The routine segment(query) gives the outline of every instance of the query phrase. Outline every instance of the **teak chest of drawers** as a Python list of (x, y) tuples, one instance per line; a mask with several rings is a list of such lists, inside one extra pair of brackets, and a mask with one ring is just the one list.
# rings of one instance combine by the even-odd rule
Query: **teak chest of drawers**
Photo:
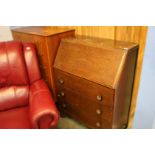
[(131, 102), (133, 84), (138, 50), (138, 46), (137, 44), (119, 41), (86, 37), (82, 37), (78, 36), (78, 37), (72, 39), (68, 38), (62, 40), (60, 44), (54, 65), (54, 72), (56, 87), (57, 100), (61, 113), (66, 114), (72, 117), (85, 125), (90, 128), (126, 128), (128, 120), (128, 116)]
[(44, 79), (47, 83), (50, 89), (54, 92), (53, 74), (53, 66), (52, 68), (55, 59), (56, 53), (57, 55), (57, 50), (59, 46), (61, 38), (70, 37), (74, 37), (75, 35), (75, 30), (58, 28), (51, 28), (40, 26), (34, 26), (32, 27), (23, 27), (12, 29), (12, 32), (14, 40), (16, 40), (24, 42), (30, 42), (35, 43), (37, 50), (41, 72)]

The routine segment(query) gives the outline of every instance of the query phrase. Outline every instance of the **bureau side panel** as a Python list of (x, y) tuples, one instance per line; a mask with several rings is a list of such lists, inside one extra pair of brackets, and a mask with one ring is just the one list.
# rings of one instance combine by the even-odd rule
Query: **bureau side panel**
[(135, 73), (136, 64), (137, 60), (138, 48), (137, 46), (136, 48), (132, 49), (127, 53), (124, 64), (122, 67), (122, 71), (115, 90), (114, 106), (113, 123), (113, 128), (126, 128), (127, 126), (129, 113), (131, 102), (133, 86), (134, 79)]

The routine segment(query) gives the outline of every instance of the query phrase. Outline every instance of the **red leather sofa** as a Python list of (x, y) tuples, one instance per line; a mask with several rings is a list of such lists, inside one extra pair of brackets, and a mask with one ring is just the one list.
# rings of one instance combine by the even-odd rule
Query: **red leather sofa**
[(18, 129), (19, 128), (55, 128), (57, 124), (59, 118), (59, 114), (56, 107), (49, 90), (47, 86), (43, 80), (42, 80), (38, 65), (35, 49), (35, 46), (31, 43), (23, 43), (15, 41), (11, 41), (7, 42), (1, 42), (0, 45), (0, 128), (6, 129), (7, 128), (14, 128)]

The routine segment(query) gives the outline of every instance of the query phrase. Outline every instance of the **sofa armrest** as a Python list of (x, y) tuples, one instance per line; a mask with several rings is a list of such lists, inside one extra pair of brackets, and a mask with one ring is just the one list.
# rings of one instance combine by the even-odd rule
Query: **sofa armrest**
[(30, 118), (32, 125), (33, 128), (55, 128), (58, 122), (59, 116), (59, 114), (56, 107), (51, 95), (51, 94), (46, 84), (43, 80), (39, 80), (35, 82), (30, 86), (30, 95), (29, 99), (30, 113)]

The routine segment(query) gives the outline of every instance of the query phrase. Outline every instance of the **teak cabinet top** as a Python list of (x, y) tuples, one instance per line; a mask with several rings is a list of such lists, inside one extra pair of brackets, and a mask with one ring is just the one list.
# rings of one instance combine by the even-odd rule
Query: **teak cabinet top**
[(62, 28), (52, 28), (48, 29), (47, 27), (43, 26), (31, 26), (27, 27), (23, 27), (12, 29), (12, 31), (24, 33), (28, 34), (32, 34), (42, 36), (50, 36), (65, 32), (70, 31), (75, 31), (74, 29)]
[(138, 44), (126, 42), (107, 39), (92, 38), (83, 36), (78, 36), (75, 38), (66, 38), (62, 39), (61, 43), (58, 50), (58, 53), (55, 60), (54, 67), (74, 75), (85, 79), (99, 84), (110, 88), (115, 89), (117, 86), (120, 75), (123, 69), (124, 64), (126, 60), (127, 54), (131, 51), (136, 48), (138, 48)]

